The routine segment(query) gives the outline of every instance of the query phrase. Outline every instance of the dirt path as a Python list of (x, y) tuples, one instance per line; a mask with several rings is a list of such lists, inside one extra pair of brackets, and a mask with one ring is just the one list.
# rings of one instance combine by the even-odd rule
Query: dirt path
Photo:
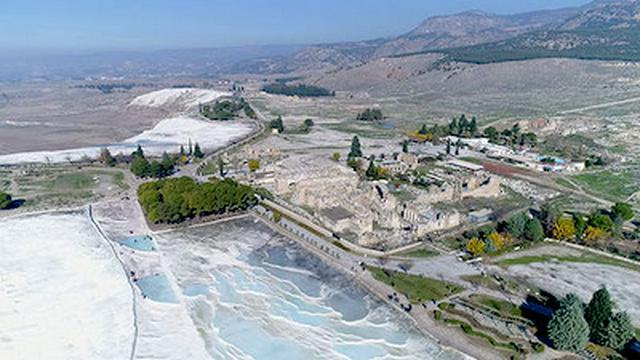
[(586, 111), (598, 109), (605, 108), (618, 105), (622, 105), (636, 102), (640, 101), (640, 97), (631, 98), (623, 100), (615, 101), (599, 104), (584, 107), (563, 111), (558, 114), (564, 115)]

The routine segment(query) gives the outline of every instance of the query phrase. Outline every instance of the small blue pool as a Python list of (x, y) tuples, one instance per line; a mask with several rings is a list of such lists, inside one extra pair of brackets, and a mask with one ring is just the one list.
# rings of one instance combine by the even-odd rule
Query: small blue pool
[(154, 242), (151, 236), (147, 235), (143, 236), (136, 236), (127, 238), (120, 241), (119, 240), (119, 244), (126, 246), (130, 248), (142, 251), (155, 251), (156, 249)]
[(205, 285), (206, 284), (194, 283), (190, 283), (185, 286), (183, 292), (186, 296), (193, 297), (201, 295), (206, 297), (209, 293), (209, 286)]
[(164, 274), (158, 274), (138, 279), (136, 283), (143, 295), (152, 300), (165, 303), (177, 303), (178, 300), (167, 278)]

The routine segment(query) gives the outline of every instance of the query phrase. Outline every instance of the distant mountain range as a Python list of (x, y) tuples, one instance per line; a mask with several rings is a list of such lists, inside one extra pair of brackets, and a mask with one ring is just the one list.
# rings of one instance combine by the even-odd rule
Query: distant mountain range
[(499, 15), (478, 11), (470, 11), (452, 15), (428, 18), (411, 31), (396, 37), (366, 41), (316, 45), (302, 48), (291, 56), (274, 59), (250, 59), (239, 64), (232, 70), (259, 73), (324, 72), (361, 65), (375, 58), (401, 56), (433, 52), (446, 54), (449, 59), (466, 62), (483, 63), (546, 57), (564, 57), (592, 59), (640, 61), (640, 0), (599, 0), (580, 7), (546, 10), (510, 15)]
[(119, 77), (188, 76), (213, 76), (229, 74), (325, 74), (362, 65), (383, 57), (399, 57), (425, 53), (444, 54), (443, 60), (476, 63), (486, 63), (554, 57), (611, 60), (640, 61), (640, 0), (597, 0), (583, 6), (530, 12), (510, 15), (499, 15), (478, 11), (469, 11), (458, 14), (428, 18), (410, 31), (399, 36), (362, 41), (312, 45), (253, 46), (230, 48), (156, 51), (150, 52), (115, 52), (79, 55), (62, 55), (21, 58), (0, 54), (0, 81), (31, 79), (77, 79), (101, 77), (115, 78)]

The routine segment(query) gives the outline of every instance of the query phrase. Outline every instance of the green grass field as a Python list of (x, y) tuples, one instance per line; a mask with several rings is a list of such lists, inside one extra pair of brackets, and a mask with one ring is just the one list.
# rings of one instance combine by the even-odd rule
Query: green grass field
[(409, 257), (422, 258), (436, 256), (438, 255), (438, 252), (426, 249), (422, 248), (424, 249), (418, 249), (403, 253), (399, 254), (402, 256)]
[(640, 181), (636, 175), (631, 171), (615, 172), (608, 170), (593, 172), (580, 174), (570, 177), (586, 191), (602, 198), (613, 201), (624, 201), (631, 195), (640, 190)]
[(516, 258), (507, 259), (496, 262), (497, 265), (506, 267), (516, 265), (525, 265), (533, 263), (538, 263), (551, 261), (583, 263), (590, 263), (622, 267), (631, 270), (640, 272), (640, 266), (610, 257), (593, 254), (585, 254), (581, 256), (560, 256), (544, 255), (524, 256)]
[(401, 272), (393, 271), (375, 267), (367, 267), (375, 279), (393, 287), (397, 291), (405, 295), (412, 304), (417, 304), (434, 299), (438, 300), (457, 293), (462, 292), (462, 288), (452, 284), (438, 280), (417, 275), (407, 274)]
[(495, 310), (501, 314), (505, 316), (509, 316), (522, 317), (523, 315), (521, 309), (516, 305), (507, 301), (501, 300), (488, 296), (475, 294), (470, 296), (470, 300), (474, 303), (482, 305), (490, 308)]

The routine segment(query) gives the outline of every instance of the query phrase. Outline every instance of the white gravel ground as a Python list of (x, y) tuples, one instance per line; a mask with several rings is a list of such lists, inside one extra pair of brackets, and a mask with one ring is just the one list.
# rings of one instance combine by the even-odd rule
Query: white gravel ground
[(234, 121), (223, 122), (205, 121), (185, 116), (181, 116), (162, 120), (153, 128), (133, 137), (118, 143), (66, 150), (19, 153), (0, 156), (0, 165), (28, 163), (60, 163), (79, 160), (86, 156), (90, 158), (95, 158), (99, 156), (102, 147), (107, 147), (114, 154), (122, 153), (127, 154), (132, 152), (138, 144), (142, 145), (146, 154), (160, 155), (165, 151), (177, 154), (180, 145), (186, 146), (190, 139), (192, 143), (198, 142), (203, 149), (214, 150), (224, 146), (251, 133), (252, 127), (249, 123)]
[(613, 299), (620, 309), (628, 312), (635, 326), (640, 326), (640, 278), (637, 272), (619, 267), (588, 263), (568, 263), (547, 262), (525, 265), (517, 265), (509, 267), (507, 271), (510, 275), (526, 279), (534, 285), (556, 295), (563, 296), (571, 292), (576, 293), (583, 301), (588, 302), (595, 291), (602, 285), (606, 285)]
[(208, 89), (186, 88), (178, 88), (174, 89), (164, 89), (139, 96), (130, 102), (130, 106), (159, 107), (170, 105), (179, 106), (187, 108), (193, 108), (198, 106), (199, 104), (211, 102), (223, 96), (231, 96), (231, 93)]
[(124, 273), (107, 244), (103, 242), (84, 214), (76, 213), (24, 217), (0, 221), (0, 307), (0, 359), (128, 359), (131, 352), (134, 328), (131, 291)]

